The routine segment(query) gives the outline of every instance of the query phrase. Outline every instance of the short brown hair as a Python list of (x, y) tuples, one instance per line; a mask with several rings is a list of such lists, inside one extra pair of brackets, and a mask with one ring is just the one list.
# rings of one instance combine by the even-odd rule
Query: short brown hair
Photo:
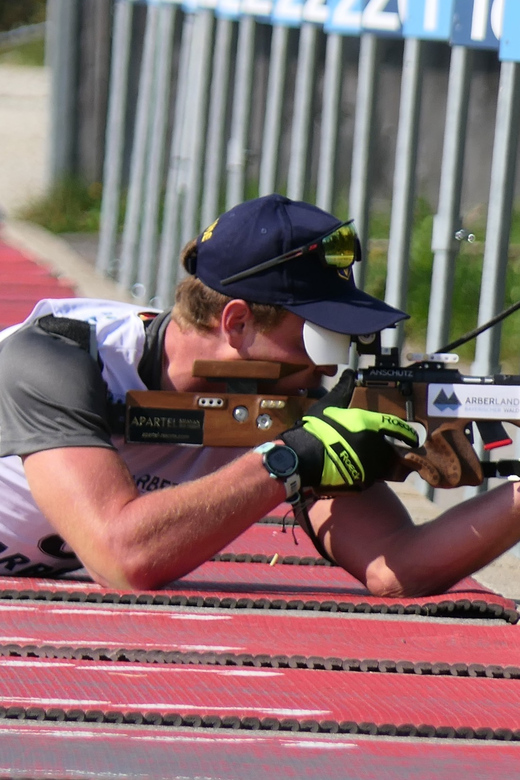
[[(232, 298), (211, 289), (193, 275), (189, 275), (177, 285), (175, 296), (175, 304), (172, 311), (172, 317), (181, 329), (195, 328), (196, 330), (208, 332), (214, 327), (226, 305)], [(263, 304), (247, 301), (256, 323), (261, 331), (268, 331), (277, 326), (282, 320), (287, 312), (282, 306), (278, 305)], [(195, 265), (197, 252), (197, 242), (195, 238), (185, 246), (181, 253), (181, 263), (186, 270), (189, 264)]]

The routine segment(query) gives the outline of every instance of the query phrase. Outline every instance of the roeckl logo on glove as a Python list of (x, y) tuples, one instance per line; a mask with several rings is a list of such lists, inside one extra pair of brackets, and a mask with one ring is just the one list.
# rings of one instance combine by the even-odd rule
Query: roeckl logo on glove
[(343, 464), (346, 468), (351, 477), (354, 482), (362, 479), (362, 475), (359, 469), (354, 462), (351, 457), (347, 450), (340, 445), (336, 444), (331, 447), (339, 458)]
[(391, 415), (381, 414), (381, 421), (390, 425), (394, 427), (400, 428), (411, 434), (413, 436), (415, 432), (413, 428), (402, 419)]

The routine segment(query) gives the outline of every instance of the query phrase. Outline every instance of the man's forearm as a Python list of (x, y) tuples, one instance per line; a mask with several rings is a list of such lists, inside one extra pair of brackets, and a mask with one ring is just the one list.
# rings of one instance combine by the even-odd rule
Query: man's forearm
[[(189, 572), (210, 558), (241, 533), (284, 500), (285, 492), (282, 484), (268, 476), (264, 469), (258, 467), (261, 456), (255, 453), (250, 453), (216, 472), (201, 479), (140, 497), (129, 503), (122, 511), (120, 517), (121, 528), (135, 529), (133, 533), (123, 533), (129, 549), (128, 557), (133, 560), (130, 585), (151, 586), (160, 582), (171, 581)], [(120, 535), (116, 543), (121, 543)]]
[(339, 564), (365, 584), (372, 594), (381, 597), (417, 597), (443, 592), (460, 580), (485, 566), (520, 540), (520, 482), (505, 484), (453, 507), (426, 523), (415, 525), (399, 500), (387, 485), (379, 484), (362, 493), (351, 493), (331, 501), (319, 501), (310, 513), (314, 528), (328, 552)]
[(92, 576), (101, 584), (116, 587), (153, 588), (180, 577), (203, 563), (286, 498), (283, 483), (270, 477), (261, 464), (261, 455), (251, 451), (219, 470), (198, 480), (140, 495), (120, 458), (112, 451), (99, 448), (70, 448), (37, 453), (26, 459), (26, 470), (34, 497), (42, 510), (56, 529), (74, 550)]

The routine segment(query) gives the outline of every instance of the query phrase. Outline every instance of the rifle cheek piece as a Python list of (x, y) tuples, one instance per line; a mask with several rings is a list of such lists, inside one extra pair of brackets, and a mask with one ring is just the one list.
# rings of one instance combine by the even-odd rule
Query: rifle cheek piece
[(351, 338), (348, 334), (339, 333), (329, 330), (310, 322), (306, 320), (303, 329), (303, 337), (305, 349), (309, 357), (315, 365), (345, 365), (349, 363), (349, 358), (351, 342)]

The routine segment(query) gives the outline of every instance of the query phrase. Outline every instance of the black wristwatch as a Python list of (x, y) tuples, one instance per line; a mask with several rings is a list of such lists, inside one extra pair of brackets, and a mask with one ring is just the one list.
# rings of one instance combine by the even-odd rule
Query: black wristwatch
[(298, 470), (298, 459), (297, 455), (293, 449), (285, 445), (280, 445), (273, 442), (267, 442), (256, 447), (254, 451), (263, 455), (263, 464), (271, 477), (281, 480), (285, 486), (287, 500), (293, 498), (300, 492), (301, 482)]

